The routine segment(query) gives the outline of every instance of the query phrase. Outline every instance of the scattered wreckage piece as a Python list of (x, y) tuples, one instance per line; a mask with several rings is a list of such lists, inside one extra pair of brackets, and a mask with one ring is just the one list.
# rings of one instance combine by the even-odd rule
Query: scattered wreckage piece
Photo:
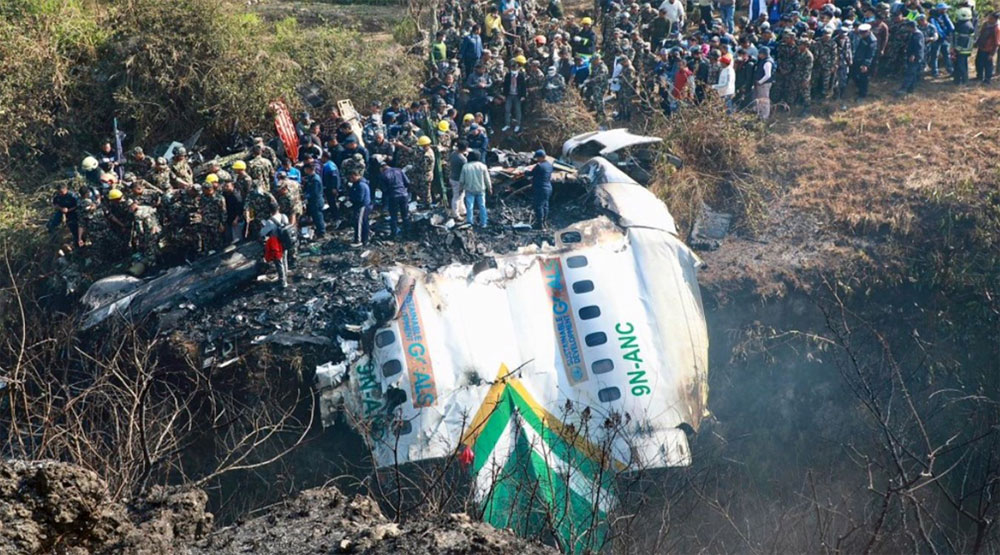
[[(606, 214), (556, 231), (555, 244), (528, 248), (475, 265), (454, 264), (431, 272), (401, 265), (383, 274), (386, 289), (377, 299), (363, 341), (341, 341), (346, 361), (318, 367), (316, 376), (323, 422), (330, 425), (338, 408), (367, 436), (379, 467), (455, 456), (469, 464), (486, 520), (497, 526), (532, 530), (540, 503), (569, 527), (557, 530), (568, 542), (576, 542), (581, 532), (574, 523), (604, 522), (615, 502), (614, 475), (623, 471), (691, 465), (686, 429), (697, 431), (707, 409), (708, 336), (696, 275), (701, 260), (677, 237), (674, 221), (665, 205), (646, 189), (631, 181), (596, 183), (594, 194)], [(598, 160), (606, 175), (616, 175), (609, 161)], [(570, 475), (572, 480), (545, 480), (544, 475)]]
[[(635, 180), (642, 184), (648, 184), (653, 176), (654, 165), (659, 154), (659, 145), (663, 142), (662, 138), (650, 136), (636, 135), (623, 128), (604, 131), (597, 131), (585, 133), (572, 137), (563, 144), (562, 159), (577, 168), (584, 166), (595, 157), (602, 157), (626, 173), (630, 177), (629, 181)], [(667, 161), (678, 168), (682, 167), (682, 160), (667, 152)]]
[[(530, 189), (530, 176), (520, 174), (534, 164), (534, 154), (530, 152), (522, 152), (498, 149), (491, 149), (487, 155), (487, 163), (495, 189), (499, 191), (505, 191), (507, 197), (519, 194)], [(577, 169), (548, 155), (547, 160), (553, 164), (554, 170), (551, 180), (553, 185), (572, 184), (580, 183)]]
[(151, 314), (199, 307), (231, 291), (242, 284), (253, 280), (258, 274), (263, 247), (257, 242), (249, 241), (228, 248), (219, 253), (202, 258), (188, 265), (171, 268), (161, 275), (139, 284), (123, 276), (111, 276), (94, 283), (83, 298), (90, 300), (91, 309), (83, 316), (80, 328), (84, 330), (91, 328), (115, 315), (132, 320), (139, 320)]
[(714, 211), (707, 205), (702, 203), (700, 214), (693, 224), (692, 231), (689, 237), (689, 243), (695, 250), (712, 251), (717, 250), (729, 232), (733, 216), (729, 213)]

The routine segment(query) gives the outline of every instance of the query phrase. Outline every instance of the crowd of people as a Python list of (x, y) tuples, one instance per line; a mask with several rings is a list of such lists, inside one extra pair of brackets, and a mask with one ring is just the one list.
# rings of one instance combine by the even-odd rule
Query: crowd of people
[[(295, 126), (300, 145), (298, 158), (290, 160), (279, 142), (257, 138), (248, 156), (225, 167), (213, 162), (197, 180), (184, 147), (155, 159), (136, 146), (123, 161), (109, 140), (83, 161), (81, 182), (61, 184), (51, 203), (55, 209), (50, 230), (65, 222), (76, 244), (102, 258), (128, 252), (145, 268), (156, 265), (164, 248), (187, 259), (245, 239), (264, 238), (286, 284), (288, 258), (303, 223), (311, 224), (314, 240), (326, 236), (328, 219), (351, 222), (354, 246), (366, 245), (372, 236), (369, 218), (378, 203), (388, 216), (390, 239), (406, 232), (412, 200), (425, 207), (439, 205), (471, 225), (488, 225), (486, 197), (492, 194), (491, 176), (485, 164), (492, 137), (512, 137), (521, 131), (525, 116), (536, 103), (563, 103), (568, 89), (576, 89), (602, 125), (633, 119), (638, 111), (661, 110), (668, 116), (718, 97), (729, 111), (748, 110), (767, 121), (773, 104), (809, 110), (813, 100), (834, 99), (844, 104), (852, 81), (858, 98), (866, 97), (871, 78), (897, 79), (899, 95), (914, 91), (924, 74), (950, 73), (957, 85), (969, 82), (969, 58), (975, 53), (975, 79), (990, 84), (1000, 37), (996, 13), (987, 14), (982, 22), (969, 0), (952, 5), (914, 1), (870, 4), (857, 0), (753, 0), (749, 15), (736, 17), (736, 0), (662, 0), (662, 4), (598, 0), (585, 16), (575, 17), (557, 0), (445, 0), (440, 7), (427, 61), (428, 78), (418, 99), (370, 103), (361, 122), (345, 121), (334, 108), (321, 122), (302, 112)], [(546, 226), (553, 168), (543, 150), (526, 170), (531, 176), (536, 227)]]

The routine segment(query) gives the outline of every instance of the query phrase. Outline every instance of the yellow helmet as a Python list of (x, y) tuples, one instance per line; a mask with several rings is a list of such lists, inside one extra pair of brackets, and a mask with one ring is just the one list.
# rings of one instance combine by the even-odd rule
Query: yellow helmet
[(469, 113), (463, 117), (463, 121), (466, 122), (474, 121), (475, 117), (473, 114)]
[(585, 17), (581, 19), (581, 24), (586, 25), (592, 25), (593, 23), (593, 19), (589, 17)]
[(218, 183), (219, 179), (217, 175), (213, 173), (209, 174), (205, 177), (205, 182), (210, 184), (214, 184)]
[(122, 198), (123, 194), (121, 190), (116, 188), (109, 191), (108, 196), (109, 200), (118, 200)]
[(518, 64), (523, 65), (527, 63), (527, 59), (523, 55), (519, 55), (514, 58), (514, 61)]
[(233, 165), (232, 167), (234, 171), (237, 171), (246, 170), (246, 163), (243, 161), (236, 161)]
[(437, 127), (439, 131), (444, 132), (448, 132), (450, 129), (450, 125), (448, 121), (447, 120), (443, 120), (438, 123)]
[(419, 146), (427, 146), (431, 145), (432, 142), (430, 138), (426, 136), (422, 136), (418, 139), (417, 144)]

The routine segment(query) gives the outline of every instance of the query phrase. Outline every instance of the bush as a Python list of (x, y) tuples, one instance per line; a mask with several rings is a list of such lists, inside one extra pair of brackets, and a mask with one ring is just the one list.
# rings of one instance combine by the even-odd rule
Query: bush
[[(776, 184), (767, 177), (773, 174), (774, 157), (766, 158), (759, 149), (764, 145), (765, 131), (754, 117), (746, 114), (727, 115), (719, 99), (709, 99), (702, 105), (683, 110), (669, 118), (657, 120), (647, 133), (664, 138), (663, 149), (651, 187), (667, 204), (675, 218), (682, 233), (688, 232), (705, 205), (734, 214), (734, 229), (751, 235), (760, 229), (766, 218), (766, 202), (777, 189)], [(668, 153), (677, 156), (683, 161), (683, 167), (677, 171), (668, 161)]]
[(422, 35), (416, 23), (411, 18), (405, 18), (392, 27), (392, 32), (393, 38), (397, 44), (408, 47), (414, 45), (422, 39)]
[(593, 113), (585, 104), (575, 88), (569, 87), (562, 102), (551, 104), (540, 98), (528, 105), (524, 120), (525, 128), (518, 138), (517, 148), (532, 150), (541, 147), (554, 156), (561, 152), (563, 143), (569, 138), (582, 133), (598, 130), (598, 124)]

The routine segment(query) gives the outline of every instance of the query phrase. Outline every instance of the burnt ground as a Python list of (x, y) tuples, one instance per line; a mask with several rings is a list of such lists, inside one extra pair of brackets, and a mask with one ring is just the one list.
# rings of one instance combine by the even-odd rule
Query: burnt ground
[(226, 363), (232, 348), (241, 344), (267, 342), (283, 345), (302, 344), (333, 344), (337, 334), (366, 320), (371, 295), (384, 287), (379, 276), (382, 271), (399, 264), (411, 265), (431, 271), (453, 263), (472, 264), (491, 255), (509, 253), (525, 246), (554, 243), (553, 231), (591, 216), (578, 192), (583, 190), (577, 185), (566, 184), (554, 194), (551, 228), (543, 231), (531, 229), (532, 209), (524, 195), (509, 197), (488, 208), (491, 220), (486, 229), (472, 228), (455, 221), (442, 209), (419, 212), (413, 216), (409, 234), (398, 240), (389, 240), (387, 215), (377, 210), (372, 219), (375, 238), (364, 248), (351, 248), (352, 228), (345, 222), (323, 241), (302, 241), (287, 290), (276, 289), (274, 268), (214, 304), (197, 308), (179, 323), (186, 340), (202, 343), (203, 355), (214, 357), (213, 363)]

